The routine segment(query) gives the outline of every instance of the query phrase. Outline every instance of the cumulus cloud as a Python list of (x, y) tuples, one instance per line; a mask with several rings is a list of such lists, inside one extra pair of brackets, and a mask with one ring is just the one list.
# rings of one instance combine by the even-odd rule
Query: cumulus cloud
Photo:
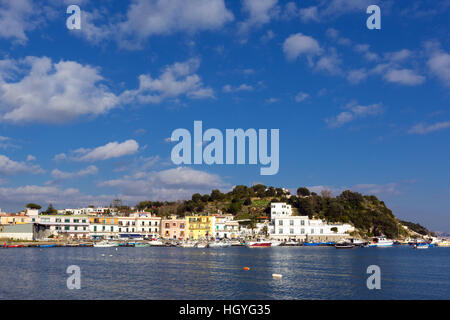
[(222, 87), (223, 92), (229, 93), (243, 91), (252, 91), (254, 90), (253, 86), (249, 85), (244, 83), (239, 86), (235, 87), (232, 87), (232, 86), (228, 84)]
[(412, 86), (421, 84), (425, 81), (425, 77), (417, 74), (412, 70), (408, 69), (393, 69), (395, 70), (390, 70), (382, 77), (389, 82)]
[(427, 124), (421, 123), (414, 126), (408, 131), (408, 133), (413, 134), (422, 134), (422, 135), (430, 133), (436, 131), (445, 129), (450, 127), (450, 121), (442, 121), (444, 122), (439, 122), (432, 124)]
[(336, 116), (325, 120), (329, 127), (335, 128), (343, 126), (343, 125), (358, 119), (364, 118), (370, 116), (375, 116), (381, 114), (383, 111), (381, 104), (374, 104), (366, 106), (360, 105), (356, 103), (351, 103), (346, 106), (346, 111), (341, 112)]
[(248, 14), (248, 18), (244, 21), (239, 24), (239, 31), (242, 33), (247, 33), (253, 27), (259, 27), (270, 22), (270, 21), (277, 13), (277, 4), (278, 0), (243, 0), (243, 11)]
[(12, 175), (22, 173), (27, 173), (36, 174), (43, 173), (44, 171), (40, 166), (36, 165), (32, 165), (22, 162), (15, 161), (4, 155), (0, 155), (0, 175)]
[(19, 79), (11, 81), (11, 76), (0, 71), (0, 120), (11, 122), (31, 122), (64, 123), (84, 115), (97, 115), (105, 113), (118, 105), (119, 99), (102, 84), (103, 77), (99, 74), (99, 70), (88, 65), (84, 66), (74, 61), (62, 61), (55, 63), (48, 57), (27, 57), (20, 61), (13, 61), (15, 67), (19, 68), (23, 76), (16, 75)]
[(296, 95), (295, 100), (297, 102), (301, 102), (307, 99), (308, 97), (309, 99), (309, 94), (304, 92), (300, 92)]
[(285, 54), (287, 59), (292, 61), (303, 55), (309, 56), (321, 54), (322, 50), (318, 42), (313, 38), (309, 36), (304, 35), (300, 33), (298, 33), (290, 36), (284, 41), (283, 46), (283, 51)]
[(347, 79), (350, 83), (355, 84), (356, 84), (362, 81), (367, 78), (368, 74), (366, 70), (363, 68), (360, 69), (350, 70), (347, 75)]
[(90, 175), (94, 175), (98, 173), (98, 169), (95, 165), (91, 165), (87, 167), (76, 172), (66, 172), (56, 169), (52, 170), (51, 175), (54, 179), (61, 180), (71, 179), (77, 177), (81, 177)]
[(121, 143), (116, 141), (108, 143), (107, 144), (93, 149), (87, 148), (80, 148), (76, 150), (71, 151), (69, 155), (62, 153), (55, 155), (54, 160), (63, 160), (86, 161), (95, 161), (106, 160), (114, 158), (118, 158), (123, 156), (135, 154), (139, 148), (139, 144), (135, 140), (131, 139)]
[(431, 48), (430, 56), (427, 62), (427, 66), (431, 74), (441, 80), (446, 86), (450, 86), (450, 54), (441, 50), (439, 44), (428, 43), (427, 46)]
[(118, 188), (122, 194), (132, 196), (143, 196), (150, 198), (169, 200), (173, 200), (189, 198), (194, 192), (206, 193), (215, 188), (221, 188), (227, 186), (218, 175), (213, 174), (185, 167), (179, 167), (155, 172), (138, 172), (131, 176), (124, 176), (124, 178), (105, 181), (99, 183), (99, 187), (109, 187)]
[(192, 0), (188, 1), (182, 0), (134, 0), (129, 7), (126, 15), (126, 19), (119, 24), (117, 34), (121, 39), (135, 38), (141, 40), (154, 35), (162, 35), (171, 34), (177, 32), (185, 32), (192, 33), (200, 31), (212, 30), (216, 30), (222, 27), (227, 23), (233, 21), (234, 17), (231, 11), (226, 8), (224, 0)]
[(135, 101), (142, 103), (159, 103), (166, 99), (172, 98), (176, 98), (183, 95), (189, 98), (195, 99), (214, 98), (214, 92), (212, 88), (204, 86), (200, 77), (195, 73), (198, 69), (200, 65), (200, 60), (193, 58), (185, 62), (177, 62), (172, 65), (166, 66), (159, 78), (154, 78), (150, 75), (143, 75), (139, 76), (139, 88), (135, 90), (126, 90), (121, 96), (122, 101), (129, 103)]
[(40, 7), (35, 5), (29, 0), (16, 0), (12, 1), (4, 0), (0, 0), (0, 38), (11, 39), (18, 43), (23, 44), (27, 42), (28, 38), (26, 32), (34, 30), (41, 20), (40, 15)]

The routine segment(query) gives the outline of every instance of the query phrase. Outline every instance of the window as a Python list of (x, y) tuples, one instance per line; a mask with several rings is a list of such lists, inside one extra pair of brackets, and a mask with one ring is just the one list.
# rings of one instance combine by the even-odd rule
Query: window
[(290, 226), (293, 226), (294, 224), (294, 220), (290, 220)]
[(283, 229), (280, 228), (279, 230), (279, 234), (282, 234), (283, 233)]
[(323, 234), (323, 229), (320, 229), (320, 233)]
[(69, 226), (65, 226), (64, 229), (65, 230), (70, 230), (70, 227)]
[(279, 220), (279, 225), (282, 226), (283, 224), (283, 220)]
[(64, 222), (66, 223), (70, 223), (70, 219), (65, 219)]
[(305, 225), (305, 221), (303, 220), (301, 220), (301, 225), (304, 226)]
[(60, 217), (59, 219), (58, 217), (56, 220), (57, 223), (60, 223), (61, 221)]
[(311, 234), (314, 234), (314, 229), (311, 229)]
[(294, 233), (294, 229), (292, 227), (290, 230), (290, 234), (293, 234)]
[(304, 234), (305, 233), (305, 229), (301, 229), (301, 234)]
[(97, 226), (94, 226), (94, 232), (98, 231), (97, 230)]

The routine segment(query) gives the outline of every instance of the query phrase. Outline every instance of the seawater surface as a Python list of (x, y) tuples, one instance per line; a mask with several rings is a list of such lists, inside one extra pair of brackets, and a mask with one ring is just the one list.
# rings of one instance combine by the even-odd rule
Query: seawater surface
[[(92, 248), (87, 247), (63, 248), (26, 248), (0, 249), (0, 299), (237, 299), (450, 299), (450, 248), (431, 248), (427, 250), (415, 250), (406, 246), (397, 246), (390, 248), (358, 248), (350, 250), (338, 250), (332, 247), (288, 247), (256, 248), (236, 247), (211, 249), (154, 247), (146, 248)], [(365, 284), (369, 276), (366, 272), (369, 265), (378, 265), (381, 269), (381, 290), (369, 290)], [(66, 283), (69, 276), (66, 272), (68, 265), (78, 265), (81, 270), (81, 290), (68, 290)], [(283, 274), (281, 279), (272, 278), (273, 273)]]

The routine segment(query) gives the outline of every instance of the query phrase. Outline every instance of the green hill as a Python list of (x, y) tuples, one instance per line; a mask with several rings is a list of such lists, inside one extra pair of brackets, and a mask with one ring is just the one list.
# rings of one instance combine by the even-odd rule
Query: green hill
[(358, 235), (365, 237), (384, 235), (390, 238), (403, 238), (410, 235), (402, 225), (406, 225), (410, 229), (423, 235), (431, 233), (425, 228), (416, 224), (398, 220), (390, 209), (386, 207), (385, 203), (372, 195), (365, 195), (347, 190), (334, 198), (329, 191), (324, 191), (319, 195), (303, 187), (297, 189), (297, 195), (290, 195), (286, 189), (265, 186), (258, 184), (251, 187), (242, 185), (236, 186), (231, 192), (223, 193), (216, 189), (209, 194), (193, 194), (191, 200), (172, 202), (158, 202), (146, 201), (139, 203), (136, 207), (142, 210), (152, 211), (161, 216), (176, 214), (182, 216), (195, 213), (215, 213), (219, 212), (233, 214), (236, 219), (247, 219), (254, 224), (260, 216), (270, 216), (270, 202), (286, 202), (292, 206), (295, 215), (307, 215), (311, 218), (320, 218), (330, 222), (350, 223), (356, 227)]

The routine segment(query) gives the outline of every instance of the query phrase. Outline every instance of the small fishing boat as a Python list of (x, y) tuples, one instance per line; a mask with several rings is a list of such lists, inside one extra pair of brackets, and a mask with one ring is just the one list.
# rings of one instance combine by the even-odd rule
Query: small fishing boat
[(7, 248), (21, 248), (24, 246), (22, 245), (7, 245)]
[(116, 247), (117, 245), (118, 244), (107, 241), (100, 241), (102, 242), (94, 243), (94, 245), (92, 246), (101, 248), (110, 247)]
[(148, 243), (135, 243), (135, 247), (150, 247), (150, 244)]
[(392, 247), (393, 245), (393, 241), (391, 240), (389, 240), (384, 237), (380, 236), (381, 237), (375, 237), (372, 242), (368, 244), (368, 247)]
[(441, 247), (450, 247), (450, 241), (442, 241), (436, 244), (438, 245), (436, 246)]
[(269, 241), (256, 241), (252, 242), (249, 242), (247, 245), (247, 247), (252, 248), (269, 247), (273, 246), (271, 245), (273, 244)]
[(279, 246), (283, 243), (281, 241), (271, 240), (270, 243), (271, 241), (271, 246), (274, 247)]
[(231, 246), (241, 246), (243, 245), (240, 240), (232, 240), (231, 242)]
[(208, 246), (211, 248), (219, 248), (230, 247), (231, 245), (231, 243), (230, 242), (220, 241), (216, 241), (208, 243)]
[(419, 243), (415, 244), (412, 246), (414, 250), (415, 249), (427, 249), (431, 246), (427, 243)]
[(47, 248), (56, 247), (56, 244), (50, 244), (46, 245), (39, 245), (40, 248)]
[(335, 248), (338, 249), (352, 249), (356, 246), (354, 244), (347, 242), (343, 242), (335, 244)]
[(306, 246), (319, 246), (319, 243), (311, 242), (305, 242), (301, 245)]
[(285, 242), (281, 245), (284, 246), (299, 246), (299, 243), (295, 241), (288, 241), (286, 242)]
[(196, 244), (195, 242), (188, 241), (186, 242), (182, 242), (180, 245), (180, 247), (187, 248), (194, 248)]
[(207, 248), (209, 246), (208, 243), (204, 242), (199, 242), (194, 246), (197, 248)]
[(154, 239), (150, 241), (149, 244), (151, 246), (164, 246), (164, 242), (160, 240), (159, 240)]

